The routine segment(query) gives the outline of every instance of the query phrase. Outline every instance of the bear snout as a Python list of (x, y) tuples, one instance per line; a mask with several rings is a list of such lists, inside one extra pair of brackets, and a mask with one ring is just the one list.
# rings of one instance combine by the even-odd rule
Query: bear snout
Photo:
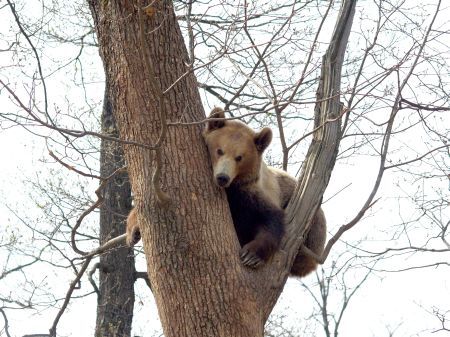
[(218, 174), (216, 177), (216, 182), (218, 186), (223, 187), (227, 187), (227, 186), (230, 181), (230, 177), (228, 175), (224, 174)]

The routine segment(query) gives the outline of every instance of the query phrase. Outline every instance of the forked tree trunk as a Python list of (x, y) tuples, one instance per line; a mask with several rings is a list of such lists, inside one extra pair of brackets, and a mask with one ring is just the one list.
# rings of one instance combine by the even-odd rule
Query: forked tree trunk
[[(313, 143), (321, 145), (310, 153), (314, 154), (308, 160), (309, 168), (304, 170), (304, 182), (296, 193), (301, 197), (306, 195), (308, 202), (299, 204), (297, 197), (293, 208), (303, 217), (298, 224), (287, 229), (295, 237), (285, 240), (284, 247), (287, 251), (278, 253), (268, 266), (255, 272), (241, 266), (238, 258), (239, 246), (234, 230), (225, 194), (212, 184), (210, 164), (201, 135), (202, 126), (169, 127), (161, 147), (162, 164), (160, 182), (170, 199), (169, 205), (163, 208), (158, 204), (151, 180), (155, 170), (155, 152), (142, 146), (126, 145), (124, 149), (134, 193), (138, 217), (141, 228), (149, 275), (164, 331), (166, 337), (198, 336), (249, 337), (262, 336), (265, 321), (283, 288), (291, 264), (302, 239), (296, 237), (305, 231), (307, 221), (312, 215), (319, 202), (329, 178), (339, 140), (339, 123), (327, 123)], [(111, 97), (121, 138), (150, 146), (158, 141), (162, 128), (161, 112), (170, 121), (194, 122), (205, 118), (194, 74), (184, 75), (187, 70), (188, 54), (170, 1), (121, 1), (117, 0), (99, 1), (89, 0), (95, 23), (106, 74), (111, 83)], [(146, 12), (142, 24), (144, 35), (139, 35), (140, 29), (138, 10), (146, 6)], [(339, 112), (320, 110), (319, 121)], [(156, 93), (165, 90), (175, 83), (161, 101)], [(339, 95), (333, 99), (332, 109), (339, 108)], [(319, 172), (316, 178), (311, 179), (312, 171), (317, 168)], [(335, 43), (343, 43), (345, 49), (347, 35)], [(332, 97), (328, 91), (322, 97)], [(343, 61), (337, 58), (337, 66)]]
[[(95, 337), (129, 337), (131, 333), (134, 303), (134, 262), (133, 249), (126, 247), (120, 247), (100, 256), (99, 265), (99, 288)], [(111, 239), (122, 234), (125, 227), (124, 223), (127, 215), (131, 208), (131, 189), (127, 173), (117, 173), (106, 185), (103, 191), (104, 200), (100, 209), (100, 245)], [(101, 140), (100, 172), (102, 177), (107, 177), (125, 165), (121, 144), (116, 142)], [(117, 137), (118, 135), (108, 91), (108, 86), (106, 86), (101, 120), (102, 132)]]

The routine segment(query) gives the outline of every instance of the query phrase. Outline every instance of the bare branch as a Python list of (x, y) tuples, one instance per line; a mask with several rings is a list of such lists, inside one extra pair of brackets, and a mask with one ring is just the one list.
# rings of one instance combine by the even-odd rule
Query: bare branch
[[(383, 140), (381, 152), (379, 169), (374, 186), (368, 198), (363, 206), (354, 219), (347, 224), (340, 227), (338, 231), (328, 242), (321, 257), (316, 261), (323, 263), (328, 255), (333, 245), (341, 236), (345, 232), (358, 223), (368, 209), (372, 207), (379, 199), (372, 202), (379, 188), (384, 171), (386, 170), (385, 163), (387, 156), (389, 147), (389, 143), (395, 118), (400, 108), (401, 100), (401, 94), (403, 89), (406, 85), (416, 65), (427, 40), (440, 6), (440, 0), (436, 10), (436, 11), (421, 45), (420, 50), (415, 59), (407, 75), (401, 84), (399, 83), (398, 91), (395, 103), (392, 109), (390, 117), (387, 124)], [(303, 251), (309, 255), (317, 259), (317, 256), (310, 255), (313, 252)]]
[(450, 108), (446, 107), (442, 107), (434, 106), (426, 104), (416, 103), (410, 101), (404, 98), (402, 98), (401, 101), (401, 103), (405, 103), (410, 107), (414, 108), (414, 109), (430, 111), (450, 111)]
[[(287, 230), (280, 247), (288, 254), (283, 259), (282, 268), (279, 278), (272, 280), (272, 287), (279, 285), (287, 278), (290, 268), (315, 213), (328, 183), (337, 155), (341, 133), (339, 116), (343, 113), (339, 95), (341, 86), (341, 71), (344, 55), (354, 16), (356, 0), (343, 1), (329, 46), (322, 60), (322, 67), (319, 85), (316, 94), (318, 102), (315, 107), (315, 128), (323, 124), (327, 124), (315, 132), (305, 160), (302, 167), (302, 173), (286, 211)], [(337, 120), (331, 123), (324, 123), (329, 119)]]
[(153, 292), (151, 285), (150, 280), (148, 276), (147, 272), (135, 272), (135, 280), (139, 279), (143, 279), (146, 283), (151, 292), (152, 290)]
[(47, 123), (41, 119), (28, 108), (24, 104), (11, 88), (5, 83), (0, 78), (0, 84), (12, 95), (14, 99), (19, 105), (22, 109), (30, 115), (32, 119), (40, 125), (52, 130), (60, 132), (76, 138), (81, 138), (87, 136), (93, 136), (98, 138), (123, 143), (121, 144), (132, 145), (151, 150), (157, 149), (157, 146), (150, 145), (144, 144), (138, 142), (126, 140), (121, 139), (96, 132), (83, 130), (83, 131), (58, 127), (54, 125)]
[(85, 217), (88, 215), (98, 207), (100, 206), (103, 201), (103, 196), (101, 193), (103, 189), (109, 180), (119, 173), (123, 173), (126, 169), (122, 167), (113, 172), (111, 175), (106, 178), (102, 179), (101, 183), (95, 192), (97, 196), (97, 200), (86, 210), (81, 214), (71, 232), (71, 242), (73, 250), (77, 253), (84, 256), (89, 256), (89, 253), (84, 251), (80, 250), (77, 246), (75, 238), (77, 233), (77, 231)]
[(7, 0), (7, 2), (13, 15), (18, 26), (20, 31), (27, 41), (31, 48), (35, 57), (37, 64), (39, 74), (43, 89), (44, 97), (44, 109), (45, 115), (48, 119), (50, 121), (51, 125), (55, 125), (48, 112), (48, 100), (46, 82), (43, 73), (39, 55), (37, 51), (28, 34), (26, 33), (15, 9), (15, 4), (11, 3), (11, 1)]
[(76, 276), (76, 277), (71, 283), (68, 290), (64, 301), (62, 306), (58, 312), (51, 327), (49, 331), (51, 337), (56, 337), (56, 329), (60, 319), (66, 309), (68, 305), (73, 292), (75, 289), (82, 276), (83, 275), (92, 259), (92, 256), (88, 256), (84, 262), (81, 269), (79, 271)]
[(109, 240), (107, 242), (88, 253), (85, 257), (94, 257), (95, 255), (99, 255), (104, 253), (113, 248), (121, 244), (124, 244), (126, 240), (126, 233)]
[(433, 149), (418, 157), (414, 159), (396, 164), (385, 166), (385, 168), (383, 169), (387, 170), (393, 168), (401, 167), (402, 166), (413, 163), (414, 162), (419, 161), (431, 154), (437, 151), (447, 148), (447, 149), (450, 148), (450, 144), (446, 144), (446, 145), (441, 146)]
[(345, 225), (341, 226), (331, 239), (327, 243), (321, 256), (320, 257), (315, 254), (305, 247), (302, 247), (302, 251), (303, 251), (307, 254), (315, 259), (319, 263), (323, 264), (327, 258), (333, 246), (345, 232), (354, 227), (361, 219), (364, 215), (366, 211), (372, 207), (379, 199), (377, 199), (368, 205), (362, 208), (356, 217), (351, 221)]
[(0, 308), (0, 313), (2, 314), (4, 322), (4, 330), (7, 337), (11, 337), (10, 333), (9, 332), (9, 323), (5, 312), (3, 308)]
[(93, 275), (98, 268), (99, 270), (101, 265), (100, 262), (96, 262), (98, 263), (95, 263), (93, 267), (92, 267), (88, 273), (88, 277), (89, 281), (94, 289), (95, 293), (96, 291), (97, 296), (100, 296), (100, 292), (93, 278)]
[(99, 176), (90, 174), (77, 169), (74, 167), (66, 163), (57, 157), (53, 152), (54, 151), (49, 150), (49, 155), (59, 163), (63, 166), (70, 170), (75, 172), (85, 177), (93, 178), (97, 179), (102, 180), (103, 178)]

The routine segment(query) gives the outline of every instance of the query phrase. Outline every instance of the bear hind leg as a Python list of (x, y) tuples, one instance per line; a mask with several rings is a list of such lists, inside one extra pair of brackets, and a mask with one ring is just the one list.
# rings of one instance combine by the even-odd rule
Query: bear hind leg
[[(320, 256), (324, 250), (326, 235), (326, 220), (323, 212), (321, 208), (319, 208), (314, 217), (311, 225), (310, 230), (304, 243), (304, 245), (316, 254)], [(303, 277), (307, 275), (313, 271), (317, 268), (317, 261), (313, 258), (304, 254), (300, 250), (295, 259), (292, 267), (290, 272), (292, 276)]]
[(307, 275), (313, 271), (317, 268), (317, 262), (311, 257), (305, 255), (301, 253), (298, 253), (296, 257), (292, 267), (290, 273), (292, 276), (303, 277)]

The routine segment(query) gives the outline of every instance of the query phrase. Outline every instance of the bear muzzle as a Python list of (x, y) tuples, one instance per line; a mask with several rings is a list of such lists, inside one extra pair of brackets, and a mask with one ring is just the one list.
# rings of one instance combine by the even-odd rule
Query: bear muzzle
[(233, 181), (236, 175), (236, 165), (234, 161), (229, 159), (225, 157), (219, 159), (213, 166), (214, 176), (214, 180), (216, 184), (220, 187), (225, 188), (229, 187)]
[(228, 186), (230, 181), (230, 177), (228, 175), (224, 174), (219, 174), (215, 177), (217, 185), (220, 187), (226, 187)]

